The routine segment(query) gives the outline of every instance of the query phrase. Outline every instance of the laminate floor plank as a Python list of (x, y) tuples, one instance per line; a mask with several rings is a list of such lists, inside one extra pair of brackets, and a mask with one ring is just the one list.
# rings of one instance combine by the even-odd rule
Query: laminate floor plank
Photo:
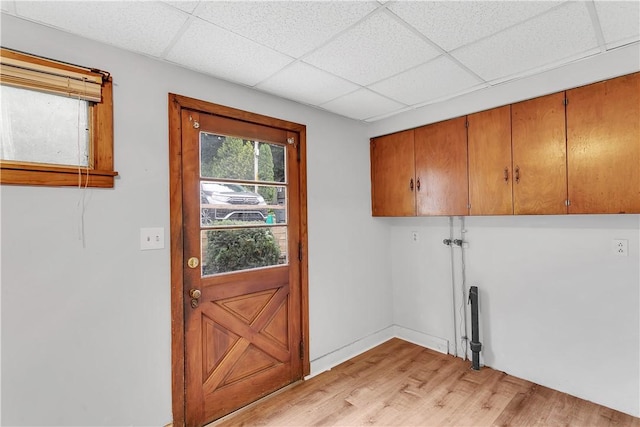
[(557, 391), (531, 383), (531, 385), (525, 393), (519, 393), (505, 409), (497, 421), (498, 425), (547, 426), (546, 421), (550, 414)]
[[(556, 427), (569, 425), (572, 421), (577, 424), (582, 425), (589, 425), (587, 422), (591, 416), (588, 411), (583, 408), (578, 408), (578, 404), (581, 400), (576, 397), (561, 393), (556, 398), (552, 409), (547, 420), (548, 425), (551, 427)], [(598, 405), (592, 404), (593, 408), (590, 412), (594, 412)]]
[(479, 371), (492, 374), (490, 377), (485, 378), (485, 382), (479, 384), (480, 388), (464, 402), (460, 405), (460, 410), (455, 412), (444, 424), (449, 425), (463, 426), (490, 425), (506, 407), (519, 387), (505, 380), (508, 376), (502, 372), (486, 369)]
[(530, 382), (486, 367), (476, 372), (470, 369), (470, 362), (446, 355), (397, 339), (392, 339), (325, 372), (266, 398), (210, 425), (215, 427), (248, 426), (516, 426), (573, 426), (640, 427), (640, 419)]
[(386, 425), (398, 418), (402, 409), (402, 403), (409, 394), (399, 392), (390, 394), (387, 390), (394, 390), (399, 391), (408, 388), (408, 383), (418, 383), (409, 378), (410, 372), (408, 368), (415, 365), (419, 355), (423, 351), (419, 348), (401, 348), (387, 354), (377, 362), (379, 368), (383, 369), (390, 374), (384, 377), (370, 370), (367, 377), (358, 377), (367, 381), (354, 382), (353, 386), (346, 395), (342, 394), (344, 401), (350, 405), (348, 413), (335, 420), (336, 424), (347, 425)]

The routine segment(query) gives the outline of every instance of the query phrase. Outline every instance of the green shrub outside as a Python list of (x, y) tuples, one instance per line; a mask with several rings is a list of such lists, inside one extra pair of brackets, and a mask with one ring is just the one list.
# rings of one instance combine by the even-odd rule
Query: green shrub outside
[[(278, 260), (280, 256), (280, 249), (277, 241), (269, 228), (240, 228), (236, 229), (222, 229), (208, 232), (207, 241), (207, 249), (203, 271), (207, 275), (274, 265), (278, 264)], [(246, 221), (227, 221), (216, 222), (216, 225), (249, 225)]]

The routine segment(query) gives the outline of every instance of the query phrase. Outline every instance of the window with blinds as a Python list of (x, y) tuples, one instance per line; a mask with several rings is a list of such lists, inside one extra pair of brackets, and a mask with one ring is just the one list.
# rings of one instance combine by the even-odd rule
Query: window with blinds
[(110, 75), (105, 72), (36, 56), (2, 47), (0, 55), (0, 184), (113, 187), (114, 177), (118, 174), (113, 169), (113, 129), (112, 84)]

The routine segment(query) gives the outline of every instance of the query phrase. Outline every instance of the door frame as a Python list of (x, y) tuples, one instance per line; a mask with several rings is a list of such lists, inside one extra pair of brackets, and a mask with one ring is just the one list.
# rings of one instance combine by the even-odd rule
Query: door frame
[(171, 253), (171, 322), (172, 398), (173, 427), (185, 426), (186, 383), (185, 378), (185, 320), (184, 316), (183, 239), (182, 167), (182, 141), (181, 114), (183, 109), (187, 109), (251, 123), (264, 125), (298, 133), (300, 200), (300, 238), (302, 259), (300, 263), (301, 329), (303, 345), (302, 377), (308, 376), (310, 372), (309, 346), (308, 281), (307, 245), (308, 241), (307, 225), (306, 126), (291, 122), (191, 98), (185, 96), (169, 93), (168, 100), (169, 126), (170, 233)]

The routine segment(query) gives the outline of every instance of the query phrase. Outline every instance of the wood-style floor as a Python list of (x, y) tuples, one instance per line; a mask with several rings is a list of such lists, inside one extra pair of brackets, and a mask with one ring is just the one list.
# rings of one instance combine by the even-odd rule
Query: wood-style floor
[(220, 426), (264, 425), (275, 426), (468, 426), (628, 426), (640, 427), (640, 419), (488, 368), (477, 371), (470, 370), (470, 362), (438, 353), (398, 339), (393, 339), (311, 379), (265, 399), (211, 425)]

